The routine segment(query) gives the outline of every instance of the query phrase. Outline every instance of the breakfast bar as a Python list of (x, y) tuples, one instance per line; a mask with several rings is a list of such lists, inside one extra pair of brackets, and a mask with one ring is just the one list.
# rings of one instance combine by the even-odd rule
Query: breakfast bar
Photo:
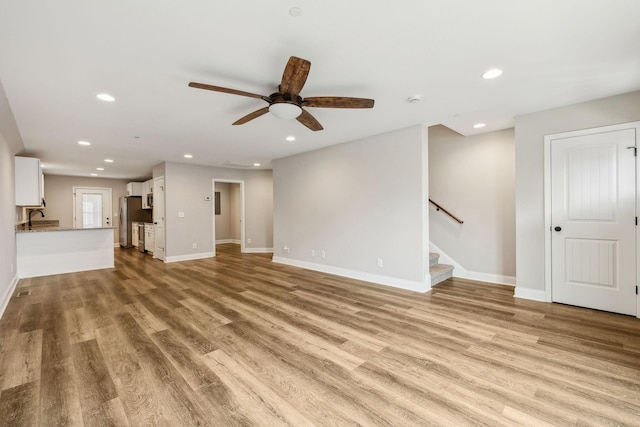
[(108, 268), (114, 268), (114, 227), (76, 229), (72, 228), (48, 227), (36, 227), (32, 228), (16, 228), (17, 260), (18, 278), (25, 278)]

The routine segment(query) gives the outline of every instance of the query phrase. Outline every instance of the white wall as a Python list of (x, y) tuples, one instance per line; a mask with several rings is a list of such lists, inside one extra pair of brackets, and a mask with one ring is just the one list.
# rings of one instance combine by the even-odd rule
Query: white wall
[(516, 296), (544, 300), (544, 196), (543, 192), (544, 182), (544, 169), (543, 148), (545, 135), (635, 121), (640, 120), (640, 91), (625, 94), (521, 116), (515, 118), (516, 152), (516, 266), (517, 273)]
[[(73, 187), (87, 187), (108, 188), (112, 188), (112, 212), (110, 217), (112, 220), (112, 226), (117, 227), (114, 230), (114, 243), (119, 243), (119, 217), (117, 216), (119, 211), (119, 198), (125, 195), (126, 189), (126, 183), (131, 181), (129, 180), (71, 176), (53, 175), (45, 174), (44, 178), (45, 200), (47, 204), (45, 210), (46, 220), (59, 220), (60, 227), (69, 228), (73, 227)], [(38, 216), (36, 219), (43, 219)]]
[(0, 83), (0, 243), (0, 318), (4, 312), (14, 289), (17, 284), (16, 247), (15, 228), (16, 216), (19, 211), (15, 206), (14, 171), (14, 155), (18, 153), (24, 149), (18, 130), (1, 82)]
[(458, 264), (453, 276), (515, 284), (515, 140), (514, 129), (509, 129), (466, 137), (440, 125), (429, 128), (429, 168), (430, 198), (461, 219), (465, 224), (459, 224), (431, 206), (430, 221), (430, 239), (434, 245)]
[[(427, 130), (422, 126), (412, 127), (274, 161), (274, 261), (280, 262), (406, 288), (425, 291), (429, 289), (428, 278), (428, 221)], [(383, 260), (383, 268), (376, 266), (379, 258)], [(285, 246), (289, 248), (289, 254), (283, 250)], [(322, 258), (322, 251), (326, 252), (326, 258)]]
[[(272, 172), (268, 170), (246, 170), (210, 167), (177, 163), (165, 163), (165, 198), (166, 256), (169, 261), (211, 256), (214, 250), (213, 233), (214, 216), (213, 195), (213, 179), (244, 181), (245, 195), (245, 238), (251, 238), (252, 244), (245, 242), (245, 251), (270, 251), (273, 246), (273, 191)], [(212, 201), (204, 201), (205, 196), (210, 196)], [(184, 212), (184, 217), (178, 217), (178, 212)], [(198, 248), (193, 248), (194, 242)]]

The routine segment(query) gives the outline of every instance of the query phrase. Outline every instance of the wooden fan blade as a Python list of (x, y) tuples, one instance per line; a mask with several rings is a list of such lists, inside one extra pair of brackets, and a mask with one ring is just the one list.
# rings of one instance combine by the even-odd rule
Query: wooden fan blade
[(374, 104), (374, 100), (372, 99), (359, 98), (343, 97), (312, 97), (303, 99), (303, 105), (309, 107), (332, 108), (373, 108)]
[(249, 114), (241, 118), (232, 124), (235, 125), (240, 125), (252, 120), (265, 114), (269, 111), (269, 107), (265, 107), (261, 109), (260, 109)]
[(322, 125), (309, 113), (306, 110), (302, 109), (302, 113), (297, 118), (297, 120), (308, 128), (313, 131), (318, 131), (323, 129)]
[(305, 83), (309, 73), (311, 64), (309, 61), (292, 56), (289, 60), (284, 70), (280, 87), (280, 92), (284, 94), (290, 94), (292, 99), (296, 98), (302, 89)]
[(261, 95), (247, 92), (228, 88), (199, 83), (191, 82), (187, 85), (190, 87), (214, 91), (243, 96), (255, 98), (262, 99), (268, 102), (270, 102), (268, 97)]

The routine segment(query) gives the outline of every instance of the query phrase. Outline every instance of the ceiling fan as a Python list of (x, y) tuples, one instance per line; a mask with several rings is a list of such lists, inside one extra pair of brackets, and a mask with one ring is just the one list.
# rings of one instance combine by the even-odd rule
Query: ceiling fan
[(318, 131), (323, 129), (322, 125), (307, 111), (302, 107), (337, 108), (371, 108), (375, 105), (373, 99), (328, 96), (303, 98), (299, 95), (309, 74), (311, 63), (306, 60), (292, 56), (286, 65), (278, 91), (268, 96), (261, 95), (233, 89), (193, 82), (188, 83), (190, 87), (215, 91), (261, 99), (267, 102), (268, 106), (250, 113), (236, 121), (232, 125), (240, 125), (248, 122), (269, 112), (282, 119), (296, 119), (312, 131)]

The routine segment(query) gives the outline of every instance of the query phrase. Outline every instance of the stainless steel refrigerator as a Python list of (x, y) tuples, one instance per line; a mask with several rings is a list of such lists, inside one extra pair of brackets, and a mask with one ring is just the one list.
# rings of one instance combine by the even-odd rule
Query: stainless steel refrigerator
[(132, 240), (132, 222), (152, 222), (152, 209), (142, 209), (142, 204), (141, 197), (132, 196), (128, 197), (120, 197), (119, 226), (120, 239), (119, 237), (120, 246), (124, 248), (130, 248), (134, 246)]

